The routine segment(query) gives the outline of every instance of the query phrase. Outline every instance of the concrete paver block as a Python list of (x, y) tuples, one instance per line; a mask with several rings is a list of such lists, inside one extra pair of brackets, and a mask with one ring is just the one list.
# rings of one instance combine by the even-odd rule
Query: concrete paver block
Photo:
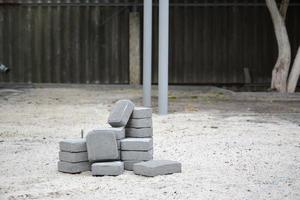
[(90, 171), (90, 163), (88, 162), (84, 162), (72, 163), (63, 161), (59, 161), (58, 164), (58, 171), (66, 173), (72, 173), (70, 174), (80, 173), (86, 171)]
[(62, 161), (69, 162), (73, 163), (80, 162), (88, 161), (88, 153), (86, 152), (68, 152), (60, 151), (59, 154), (59, 160)]
[(175, 173), (181, 173), (181, 163), (177, 162), (178, 161), (160, 160), (153, 160), (149, 161), (135, 164), (133, 166), (133, 170), (135, 174), (140, 175), (152, 177), (160, 175), (163, 175)]
[(92, 175), (95, 176), (116, 176), (121, 175), (124, 171), (124, 163), (119, 161), (114, 161), (116, 162), (107, 162), (97, 163), (93, 163), (91, 169), (92, 167)]
[(129, 171), (133, 171), (133, 165), (137, 163), (143, 162), (145, 161), (141, 161), (133, 160), (131, 161), (123, 161), (124, 163), (124, 169)]
[(152, 149), (148, 151), (121, 151), (121, 160), (140, 160), (145, 161), (152, 160), (153, 158), (153, 149)]
[(151, 137), (153, 136), (153, 128), (126, 128), (126, 137), (140, 138)]
[(151, 138), (126, 138), (121, 140), (121, 150), (138, 151), (147, 151), (151, 149), (153, 149), (153, 139)]
[(104, 131), (102, 130), (113, 132), (111, 133), (115, 134), (117, 140), (119, 140), (125, 138), (125, 128), (123, 127), (106, 127), (108, 128), (104, 127), (106, 128), (95, 128), (94, 131)]
[(121, 148), (121, 140), (117, 140), (117, 147), (119, 151)]
[(141, 119), (142, 118), (151, 118), (152, 116), (152, 108), (142, 107), (135, 107), (131, 116), (131, 118)]
[(77, 139), (67, 139), (60, 142), (59, 143), (59, 147), (61, 151), (74, 152), (82, 152), (87, 151), (86, 140), (83, 138), (79, 138)]
[(88, 133), (86, 137), (88, 156), (89, 161), (93, 162), (97, 161), (116, 160), (118, 159), (119, 155), (117, 145), (116, 137), (114, 133), (109, 129), (100, 129), (102, 130), (97, 129), (99, 130), (94, 130)]
[(116, 103), (111, 112), (108, 119), (108, 123), (113, 127), (122, 127), (126, 126), (127, 123), (134, 109), (134, 103), (129, 100), (121, 100), (117, 102)]
[(152, 118), (146, 118), (142, 119), (130, 119), (128, 122), (126, 127), (133, 128), (149, 128), (147, 127), (151, 128), (152, 126)]

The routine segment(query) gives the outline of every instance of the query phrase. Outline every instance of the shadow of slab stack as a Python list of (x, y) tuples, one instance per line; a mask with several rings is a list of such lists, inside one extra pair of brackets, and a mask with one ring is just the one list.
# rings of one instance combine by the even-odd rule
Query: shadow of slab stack
[(86, 140), (82, 138), (78, 139), (69, 139), (61, 141), (59, 144), (60, 151), (59, 154), (58, 171), (66, 173), (70, 173), (72, 174), (79, 173), (90, 170), (90, 164), (88, 160), (88, 155), (87, 151)]
[(152, 118), (152, 109), (144, 107), (136, 107), (133, 112), (127, 124), (125, 133), (127, 137), (121, 141), (121, 159), (124, 163), (125, 170), (133, 171), (133, 165), (144, 161), (148, 161), (153, 159), (153, 142), (152, 135), (153, 137)]
[(109, 128), (104, 128), (96, 129), (88, 133), (86, 137), (88, 155), (88, 159), (92, 164), (91, 171), (92, 169), (92, 175), (97, 176), (116, 176), (122, 174), (124, 171), (124, 163), (120, 161), (120, 140), (125, 137), (125, 127), (132, 113), (134, 108), (134, 104), (129, 100), (121, 100), (116, 103), (111, 112), (108, 119), (108, 123), (113, 127)]

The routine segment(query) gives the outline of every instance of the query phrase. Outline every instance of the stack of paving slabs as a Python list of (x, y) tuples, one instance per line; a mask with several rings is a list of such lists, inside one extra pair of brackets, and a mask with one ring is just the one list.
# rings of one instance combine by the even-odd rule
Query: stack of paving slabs
[(136, 107), (130, 100), (119, 100), (114, 106), (109, 116), (108, 121), (111, 127), (107, 128), (98, 128), (91, 131), (87, 134), (86, 138), (60, 141), (60, 147), (58, 169), (60, 172), (71, 173), (78, 173), (91, 170), (93, 176), (117, 176), (123, 173), (124, 169), (134, 171), (135, 175), (154, 176), (181, 172), (181, 164), (174, 161), (153, 161), (153, 147), (152, 108)]
[(87, 151), (86, 140), (82, 138), (79, 139), (69, 139), (61, 141), (59, 144), (60, 151), (59, 154), (58, 171), (68, 173), (74, 174), (75, 173), (79, 173), (90, 170), (90, 164), (88, 161), (88, 155)]
[(144, 161), (148, 161), (153, 159), (153, 142), (152, 135), (153, 137), (152, 118), (152, 109), (144, 107), (135, 107), (128, 122), (126, 126), (126, 138), (121, 141), (121, 159), (124, 163), (125, 170), (133, 171), (133, 165)]

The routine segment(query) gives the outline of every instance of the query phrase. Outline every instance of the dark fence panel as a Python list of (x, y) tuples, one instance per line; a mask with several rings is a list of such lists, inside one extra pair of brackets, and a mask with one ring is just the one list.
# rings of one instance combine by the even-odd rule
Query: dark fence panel
[(0, 82), (48, 83), (120, 83), (125, 84), (129, 82), (129, 17), (129, 9), (126, 5), (114, 6), (102, 6), (96, 3), (88, 3), (93, 1), (85, 1), (85, 3), (77, 3), (82, 1), (12, 1), (20, 4), (0, 4), (0, 62), (12, 69), (8, 75), (0, 74)]
[[(221, 84), (244, 83), (244, 73), (243, 68), (249, 68), (253, 79), (253, 83), (257, 83), (262, 84), (270, 82), (272, 69), (276, 61), (277, 55), (277, 46), (271, 19), (264, 1), (260, 0), (253, 1), (245, 0), (241, 1), (233, 0), (201, 0), (197, 1), (177, 0), (173, 0), (170, 9), (170, 47), (169, 70), (169, 84)], [(300, 5), (292, 1), (288, 11), (287, 20), (287, 27), (290, 37), (292, 48), (292, 53), (294, 57), (297, 49), (300, 44)], [(158, 78), (158, 10), (156, 6), (154, 13), (153, 73), (153, 82), (157, 84)]]

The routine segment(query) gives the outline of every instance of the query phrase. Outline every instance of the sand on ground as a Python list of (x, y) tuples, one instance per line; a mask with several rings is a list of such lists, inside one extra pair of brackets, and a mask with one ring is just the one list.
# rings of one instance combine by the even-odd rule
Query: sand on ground
[(85, 133), (98, 126), (105, 126), (108, 115), (114, 102), (120, 99), (132, 99), (137, 106), (142, 104), (141, 91), (140, 87), (106, 86), (76, 86), (72, 87), (57, 87), (0, 89), (0, 199), (73, 199), (103, 199), (107, 200), (128, 199), (224, 199), (232, 200), (237, 199), (300, 199), (300, 95), (289, 96), (288, 101), (284, 101), (282, 96), (272, 93), (236, 93), (211, 87), (173, 87), (170, 91), (170, 115), (161, 116), (157, 115), (157, 91), (154, 87), (153, 101), (154, 109), (153, 119), (154, 125), (154, 158), (176, 160), (182, 162), (182, 173), (150, 178), (135, 175), (127, 170), (123, 175), (115, 177), (93, 177), (90, 172), (74, 175), (57, 172), (58, 150), (58, 142), (66, 138), (75, 138), (80, 137), (80, 130), (83, 129)]

